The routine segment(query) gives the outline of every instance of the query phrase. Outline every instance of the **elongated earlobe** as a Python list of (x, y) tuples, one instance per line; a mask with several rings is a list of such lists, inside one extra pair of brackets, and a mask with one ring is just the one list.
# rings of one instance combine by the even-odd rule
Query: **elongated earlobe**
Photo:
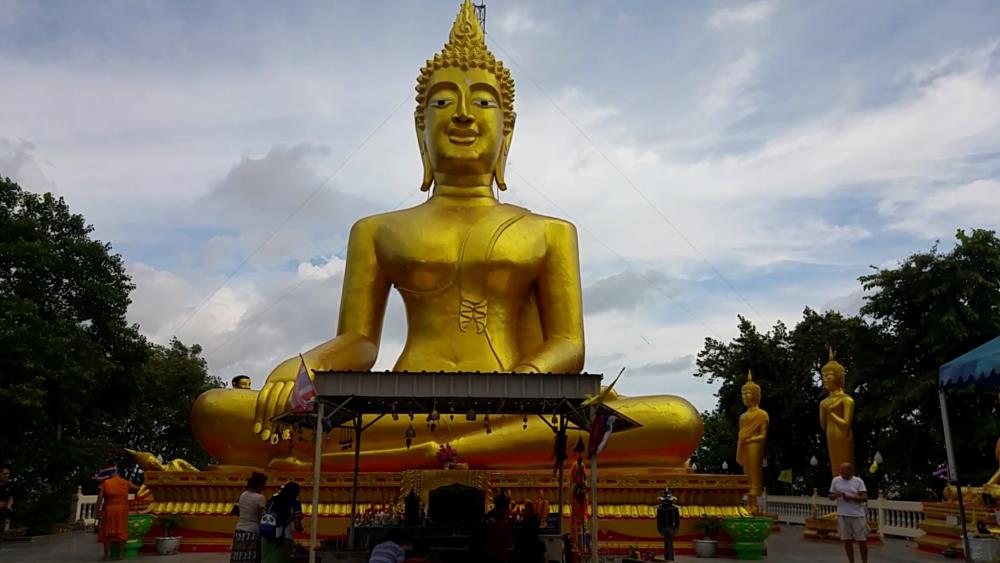
[(507, 185), (505, 179), (505, 173), (509, 151), (511, 146), (513, 129), (505, 135), (503, 142), (501, 153), (498, 158), (494, 173), (494, 179), (499, 190), (503, 191), (507, 191)]
[(421, 155), (423, 170), (423, 175), (420, 190), (424, 192), (429, 191), (433, 183), (433, 169), (423, 137), (423, 131), (417, 126), (416, 131), (418, 140), (418, 144)]

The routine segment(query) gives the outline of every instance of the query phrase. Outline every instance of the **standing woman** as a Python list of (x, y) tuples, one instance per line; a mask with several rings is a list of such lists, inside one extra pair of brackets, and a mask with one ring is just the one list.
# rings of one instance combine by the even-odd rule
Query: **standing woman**
[(129, 494), (138, 491), (139, 487), (118, 475), (117, 466), (103, 468), (101, 472), (112, 475), (101, 483), (95, 510), (100, 516), (100, 524), (98, 538), (104, 549), (103, 560), (109, 560), (110, 546), (115, 543), (118, 547), (117, 554), (119, 560), (124, 558), (124, 547), (128, 537)]
[[(303, 516), (298, 497), (300, 490), (298, 483), (287, 481), (271, 499), (266, 508), (260, 531), (262, 563), (289, 563), (291, 559), (293, 544), (292, 534), (293, 530), (301, 532), (303, 528), (302, 522)], [(273, 521), (273, 525), (264, 523)]]
[(260, 562), (260, 549), (259, 524), (265, 508), (266, 500), (262, 493), (268, 477), (255, 471), (248, 480), (246, 490), (240, 495), (237, 505), (239, 519), (235, 529), (231, 552), (231, 562)]

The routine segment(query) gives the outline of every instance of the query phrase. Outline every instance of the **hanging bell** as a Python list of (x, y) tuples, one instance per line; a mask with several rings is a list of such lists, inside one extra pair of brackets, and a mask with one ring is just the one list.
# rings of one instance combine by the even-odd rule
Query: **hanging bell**
[(415, 430), (411, 422), (405, 433), (405, 440), (407, 449), (409, 449), (416, 434)]
[(551, 421), (551, 422), (553, 425), (557, 425), (559, 423), (559, 419), (557, 414), (553, 414)]
[(525, 431), (527, 429), (528, 423), (528, 418), (526, 414), (522, 416), (522, 423), (523, 421), (522, 427)]
[(466, 415), (466, 420), (469, 421), (475, 421), (476, 419), (476, 413), (474, 409), (470, 408), (467, 414)]

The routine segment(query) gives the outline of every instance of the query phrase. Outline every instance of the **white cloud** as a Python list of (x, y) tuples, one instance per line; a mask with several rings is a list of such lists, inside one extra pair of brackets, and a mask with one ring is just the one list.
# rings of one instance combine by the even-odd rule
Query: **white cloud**
[(721, 9), (713, 12), (708, 21), (710, 26), (717, 29), (727, 28), (736, 25), (744, 25), (756, 23), (767, 19), (774, 11), (776, 7), (776, 0), (758, 0), (751, 2), (739, 2), (739, 6)]
[(499, 19), (499, 28), (506, 34), (510, 35), (518, 33), (545, 33), (551, 30), (549, 22), (541, 21), (534, 16), (522, 7), (515, 7), (503, 12)]
[(952, 235), (957, 228), (970, 228), (984, 226), (1000, 227), (1000, 180), (991, 178), (977, 180), (959, 185), (946, 187), (933, 191), (915, 190), (896, 198), (883, 200), (880, 210), (891, 222), (891, 227), (927, 238), (942, 237)]
[(729, 121), (735, 121), (755, 111), (756, 107), (752, 100), (748, 99), (747, 90), (754, 84), (758, 68), (760, 64), (760, 58), (756, 50), (747, 48), (740, 57), (725, 67), (715, 79), (710, 90), (703, 103), (704, 108), (707, 113), (714, 114), (725, 112)]
[[(14, 143), (6, 139), (0, 138), (0, 176), (8, 177), (19, 184), (24, 189), (38, 193), (51, 192), (58, 196), (59, 192), (56, 186), (46, 175), (34, 158), (34, 154), (36, 147), (33, 143), (24, 140)], [(46, 163), (50, 168), (52, 163)]]

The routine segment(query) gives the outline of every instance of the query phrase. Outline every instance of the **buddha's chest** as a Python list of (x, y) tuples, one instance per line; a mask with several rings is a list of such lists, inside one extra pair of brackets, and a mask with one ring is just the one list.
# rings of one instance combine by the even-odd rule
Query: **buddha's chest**
[(533, 227), (535, 223), (525, 218), (517, 218), (508, 224), (503, 221), (483, 224), (481, 215), (471, 214), (452, 214), (444, 217), (428, 215), (404, 223), (387, 225), (380, 231), (376, 247), (380, 266), (394, 285), (404, 291), (423, 293), (434, 292), (457, 287), (463, 291), (486, 292), (495, 295), (521, 293), (534, 282), (543, 264), (546, 250), (544, 233)]

